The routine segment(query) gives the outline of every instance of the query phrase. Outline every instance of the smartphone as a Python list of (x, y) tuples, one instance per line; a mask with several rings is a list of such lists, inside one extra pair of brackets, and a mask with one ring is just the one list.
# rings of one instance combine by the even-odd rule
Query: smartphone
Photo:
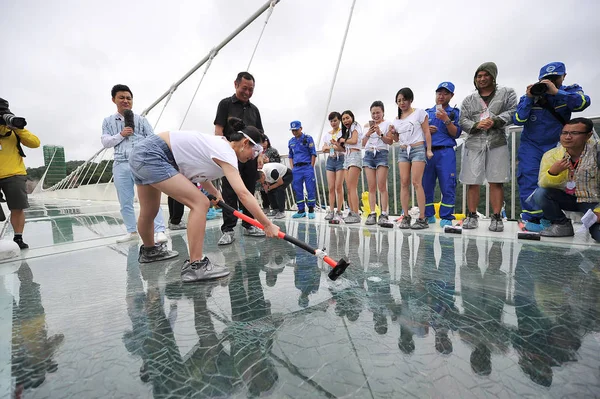
[(375, 121), (371, 120), (369, 122), (369, 126), (372, 127), (375, 125)]

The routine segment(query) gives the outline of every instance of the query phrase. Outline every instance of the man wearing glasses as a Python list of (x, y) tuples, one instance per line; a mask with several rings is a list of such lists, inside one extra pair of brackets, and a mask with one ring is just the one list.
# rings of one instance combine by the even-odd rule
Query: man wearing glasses
[(541, 161), (538, 184), (539, 188), (533, 193), (533, 200), (542, 211), (551, 224), (539, 233), (547, 237), (568, 237), (574, 235), (574, 230), (570, 220), (565, 215), (563, 211), (587, 212), (592, 209), (591, 219), (596, 221), (589, 226), (589, 232), (595, 241), (600, 242), (600, 146), (592, 137), (593, 125), (592, 121), (586, 118), (575, 118), (566, 123), (560, 134), (560, 145), (546, 152), (543, 156)]
[(552, 62), (542, 67), (539, 73), (538, 82), (527, 86), (525, 95), (521, 97), (513, 118), (514, 124), (523, 126), (521, 141), (518, 151), (518, 164), (517, 179), (519, 190), (522, 210), (521, 217), (525, 224), (525, 228), (530, 231), (540, 231), (549, 224), (541, 210), (526, 200), (536, 190), (540, 162), (544, 153), (557, 145), (561, 131), (566, 122), (571, 119), (571, 113), (584, 111), (590, 104), (590, 99), (576, 83), (568, 86), (562, 85), (567, 74), (565, 64), (561, 62)]

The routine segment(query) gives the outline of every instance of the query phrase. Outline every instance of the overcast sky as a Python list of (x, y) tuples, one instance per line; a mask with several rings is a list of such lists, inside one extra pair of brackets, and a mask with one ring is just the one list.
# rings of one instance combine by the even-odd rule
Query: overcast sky
[[(87, 159), (100, 148), (101, 120), (117, 110), (109, 97), (113, 84), (128, 84), (134, 93), (134, 112), (140, 113), (262, 5), (264, 0), (138, 0), (120, 1), (60, 0), (8, 0), (3, 2), (1, 97), (9, 100), (12, 112), (27, 118), (29, 128), (45, 144), (64, 145), (67, 160)], [(361, 124), (369, 119), (369, 106), (375, 99), (385, 102), (388, 120), (395, 116), (394, 96), (397, 90), (408, 85), (415, 93), (414, 107), (425, 108), (433, 106), (435, 89), (440, 81), (449, 80), (457, 85), (453, 103), (458, 103), (473, 90), (472, 79), (477, 66), (486, 61), (495, 61), (499, 69), (498, 84), (513, 87), (521, 97), (527, 84), (536, 81), (540, 67), (551, 61), (563, 61), (567, 67), (566, 84), (579, 83), (592, 98), (592, 105), (582, 115), (600, 116), (600, 2), (594, 0), (572, 1), (500, 1), (491, 6), (485, 1), (425, 2), (390, 0), (358, 0), (329, 110), (352, 110)], [(301, 119), (305, 132), (317, 138), (326, 113), (325, 107), (352, 0), (283, 0), (276, 6), (250, 70), (257, 80), (253, 102), (259, 107), (267, 134), (280, 152), (287, 152), (290, 120)], [(239, 71), (245, 70), (267, 15), (263, 15), (219, 53), (209, 70), (183, 128), (211, 133), (218, 101), (234, 93), (233, 80)], [(155, 131), (178, 129), (204, 69), (202, 68), (177, 90)], [(43, 165), (42, 149), (26, 149), (26, 166), (35, 167)], [(162, 107), (161, 103), (148, 117), (154, 126)]]

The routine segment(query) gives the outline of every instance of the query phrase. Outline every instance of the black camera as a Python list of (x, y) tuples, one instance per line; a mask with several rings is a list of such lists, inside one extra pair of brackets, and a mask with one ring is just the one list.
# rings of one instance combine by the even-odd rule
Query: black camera
[(4, 100), (5, 99), (0, 98), (0, 125), (6, 125), (13, 128), (22, 129), (27, 125), (25, 118), (16, 116), (9, 110), (9, 105), (8, 101)]
[(546, 84), (541, 82), (538, 82), (531, 86), (530, 91), (530, 93), (534, 96), (541, 96), (547, 92), (548, 88)]

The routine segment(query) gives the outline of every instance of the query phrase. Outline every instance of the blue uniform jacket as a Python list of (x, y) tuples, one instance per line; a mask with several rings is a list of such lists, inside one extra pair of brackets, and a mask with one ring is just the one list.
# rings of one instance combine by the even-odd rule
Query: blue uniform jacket
[(461, 135), (462, 130), (459, 124), (460, 113), (460, 109), (449, 106), (445, 108), (445, 109), (452, 122), (457, 128), (457, 133), (455, 138), (449, 134), (446, 126), (442, 120), (436, 118), (436, 107), (426, 109), (429, 120), (429, 124), (437, 127), (437, 132), (431, 135), (432, 146), (445, 147), (453, 147), (457, 145), (455, 139)]
[(299, 138), (293, 137), (289, 140), (288, 145), (289, 152), (288, 158), (293, 159), (293, 164), (304, 163), (311, 164), (312, 160), (312, 156), (316, 156), (316, 150), (313, 138), (309, 135), (303, 133)]
[[(520, 99), (516, 112), (513, 117), (513, 122), (524, 127), (521, 136), (521, 144), (527, 144), (538, 148), (544, 152), (556, 146), (559, 141), (562, 128), (562, 124), (553, 116), (551, 112), (543, 108), (538, 104), (534, 103), (535, 98), (530, 98), (525, 95)], [(558, 114), (562, 116), (565, 121), (571, 120), (571, 112), (580, 112), (587, 108), (591, 103), (589, 96), (585, 95), (582, 88), (576, 84), (568, 86), (561, 86), (556, 95), (544, 95), (550, 106), (554, 108)]]

